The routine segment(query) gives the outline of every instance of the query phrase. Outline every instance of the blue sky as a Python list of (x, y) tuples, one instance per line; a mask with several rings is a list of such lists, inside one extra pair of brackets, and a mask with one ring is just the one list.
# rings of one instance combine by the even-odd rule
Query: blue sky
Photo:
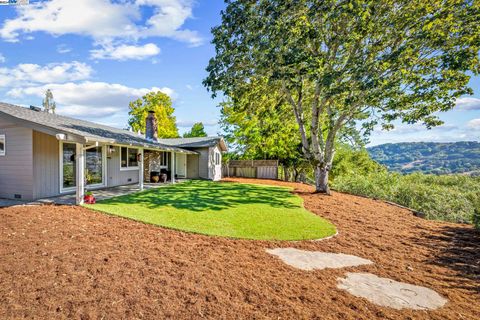
[[(206, 75), (205, 68), (209, 59), (215, 54), (211, 42), (210, 28), (220, 23), (220, 10), (224, 7), (223, 0), (85, 0), (79, 1), (65, 0), (31, 1), (29, 6), (0, 6), (0, 101), (24, 105), (40, 105), (44, 92), (48, 87), (52, 90), (58, 106), (58, 113), (125, 128), (128, 116), (128, 102), (152, 90), (161, 90), (172, 97), (181, 134), (197, 121), (202, 121), (210, 135), (220, 133), (218, 99), (213, 101), (201, 82)], [(441, 115), (446, 125), (428, 131), (419, 125), (399, 125), (391, 132), (374, 131), (371, 138), (372, 144), (406, 141), (445, 141), (480, 140), (480, 78), (473, 78), (471, 82), (475, 95), (457, 100), (457, 108)]]

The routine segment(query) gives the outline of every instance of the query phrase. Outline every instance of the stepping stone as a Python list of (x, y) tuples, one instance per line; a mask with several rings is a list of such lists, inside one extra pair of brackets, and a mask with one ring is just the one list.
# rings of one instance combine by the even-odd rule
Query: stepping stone
[(441, 307), (448, 301), (434, 291), (430, 289), (423, 287), (395, 281), (387, 278), (382, 278), (373, 274), (365, 273), (347, 273), (346, 278), (338, 278), (338, 288), (345, 290), (355, 296), (364, 298), (373, 303), (382, 306), (397, 309), (402, 309), (407, 308), (417, 310), (433, 310)]
[(372, 261), (351, 255), (312, 251), (308, 251), (291, 248), (278, 248), (274, 249), (267, 249), (266, 252), (278, 257), (285, 263), (293, 267), (304, 270), (309, 271), (316, 269), (337, 268), (356, 266), (368, 264), (372, 264)]

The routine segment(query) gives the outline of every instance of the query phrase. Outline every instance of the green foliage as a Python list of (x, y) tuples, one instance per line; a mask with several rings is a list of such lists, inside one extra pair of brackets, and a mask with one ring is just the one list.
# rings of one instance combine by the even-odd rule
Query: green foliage
[(381, 165), (372, 159), (364, 148), (353, 149), (350, 145), (339, 143), (338, 142), (335, 149), (336, 151), (336, 155), (333, 163), (333, 167), (330, 176), (330, 181), (334, 181), (337, 176), (363, 176), (375, 172), (379, 172), (386, 171), (386, 168)]
[[(207, 67), (208, 75), (204, 83), (214, 94), (219, 91), (235, 101), (253, 89), (251, 83), (266, 80), (271, 90), (284, 95), (293, 111), (283, 122), (296, 122), (304, 156), (325, 178), (332, 166), (333, 148), (338, 133), (345, 125), (353, 128), (355, 123), (361, 121), (367, 134), (378, 124), (390, 130), (395, 119), (408, 123), (422, 122), (428, 127), (441, 124), (436, 112), (449, 110), (455, 106), (455, 98), (465, 94), (472, 94), (472, 90), (468, 85), (471, 75), (479, 73), (480, 2), (476, 1), (438, 0), (424, 0), (346, 1), (328, 0), (324, 1), (226, 0), (227, 8), (222, 13), (222, 24), (212, 30), (216, 54)], [(327, 189), (317, 181), (317, 190), (322, 191)]]
[(326, 220), (306, 210), (303, 206), (303, 201), (298, 195), (292, 194), (288, 188), (233, 183), (217, 183), (209, 181), (191, 181), (134, 194), (114, 198), (98, 202), (95, 206), (87, 206), (93, 209), (144, 222), (185, 231), (210, 235), (238, 238), (270, 240), (299, 240), (323, 238), (335, 234), (335, 226)]
[(285, 102), (282, 96), (264, 81), (259, 80), (251, 83), (243, 95), (221, 103), (221, 126), (225, 133), (225, 137), (229, 144), (235, 147), (240, 158), (251, 159), (278, 159), (280, 163), (289, 165), (301, 158), (300, 147), (300, 140), (297, 133), (298, 127), (295, 122), (287, 121), (292, 115), (291, 109)]
[(176, 124), (176, 119), (173, 115), (174, 111), (170, 97), (164, 93), (159, 91), (157, 92), (149, 92), (140, 99), (130, 102), (129, 107), (129, 118), (128, 123), (130, 127), (135, 132), (139, 131), (145, 134), (146, 124), (145, 120), (149, 111), (154, 110), (158, 123), (158, 138), (175, 138), (179, 136)]
[(423, 142), (397, 143), (385, 144), (369, 148), (368, 151), (372, 158), (381, 163), (387, 166), (389, 170), (407, 173), (418, 171), (425, 173), (438, 174), (463, 173), (468, 173), (474, 175), (480, 175), (480, 143), (472, 141), (463, 141), (465, 142), (445, 143)]
[(384, 171), (370, 173), (366, 175), (347, 175), (337, 176), (333, 183), (335, 188), (340, 191), (375, 198), (391, 201), (427, 214), (425, 218), (449, 221), (470, 223), (474, 222), (474, 215), (478, 217), (480, 192), (480, 177), (472, 177), (461, 175), (440, 176), (417, 173), (406, 175)]
[(184, 139), (185, 138), (198, 137), (207, 137), (207, 132), (206, 134), (204, 126), (202, 122), (197, 122), (192, 126), (191, 130), (183, 134)]

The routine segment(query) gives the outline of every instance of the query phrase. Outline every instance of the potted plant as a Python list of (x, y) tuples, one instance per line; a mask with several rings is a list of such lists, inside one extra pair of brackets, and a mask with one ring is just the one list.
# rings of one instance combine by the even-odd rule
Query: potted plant
[(84, 196), (84, 203), (89, 204), (95, 204), (96, 202), (96, 201), (95, 197), (91, 191), (87, 191)]

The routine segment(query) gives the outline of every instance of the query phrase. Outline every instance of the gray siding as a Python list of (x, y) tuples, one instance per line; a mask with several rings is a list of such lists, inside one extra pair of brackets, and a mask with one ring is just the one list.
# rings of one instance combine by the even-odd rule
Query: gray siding
[(41, 198), (56, 196), (60, 194), (59, 169), (59, 141), (53, 136), (35, 131), (33, 133), (33, 164), (34, 186), (34, 196), (36, 199)]
[(0, 197), (13, 199), (16, 194), (21, 195), (21, 199), (26, 200), (34, 200), (33, 187), (33, 156), (32, 139), (33, 133), (31, 129), (23, 128), (0, 119), (0, 134), (6, 135), (6, 156), (0, 156)]
[(188, 154), (187, 157), (187, 178), (190, 179), (198, 179), (199, 177), (199, 156), (194, 154)]
[(139, 174), (138, 170), (132, 170), (120, 171), (120, 147), (114, 147), (116, 151), (109, 155), (107, 153), (107, 186), (110, 187), (123, 185), (137, 183), (139, 182)]
[(199, 153), (198, 158), (198, 163), (199, 165), (198, 170), (198, 174), (200, 178), (205, 179), (209, 179), (209, 149), (210, 148), (207, 147), (203, 148), (198, 148), (192, 149), (195, 151)]

